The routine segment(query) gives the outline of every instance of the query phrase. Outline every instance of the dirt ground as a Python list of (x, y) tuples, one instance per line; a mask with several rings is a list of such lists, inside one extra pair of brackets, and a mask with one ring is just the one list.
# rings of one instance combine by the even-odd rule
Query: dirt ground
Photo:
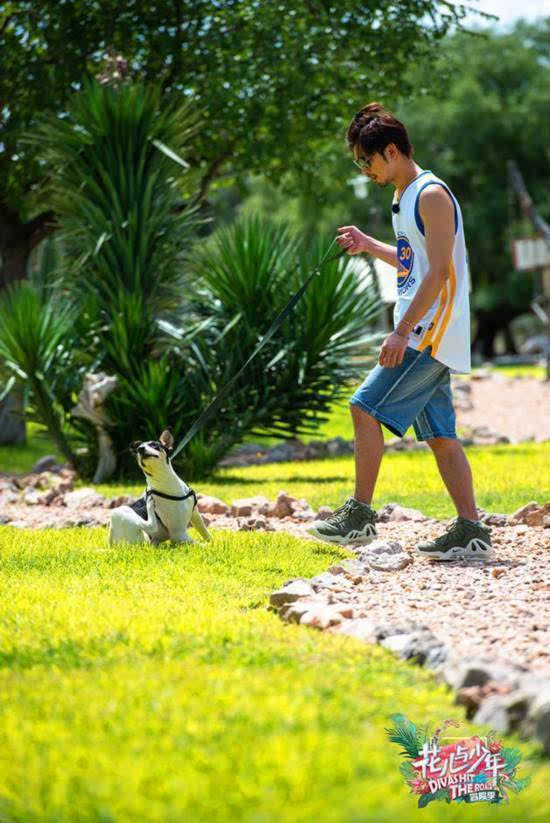
[(550, 381), (544, 381), (527, 378), (508, 378), (498, 375), (482, 379), (471, 378), (467, 381), (460, 377), (453, 378), (453, 383), (467, 384), (471, 388), (464, 398), (472, 404), (470, 409), (462, 408), (455, 402), (457, 421), (457, 426), (473, 428), (487, 426), (490, 430), (507, 437), (514, 443), (532, 439), (537, 441), (550, 440)]

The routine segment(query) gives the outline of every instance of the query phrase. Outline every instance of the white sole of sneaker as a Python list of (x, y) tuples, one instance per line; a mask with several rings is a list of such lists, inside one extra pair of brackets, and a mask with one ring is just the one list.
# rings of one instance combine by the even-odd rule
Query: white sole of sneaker
[(494, 553), (491, 545), (486, 543), (479, 538), (472, 538), (469, 542), (466, 547), (460, 546), (452, 547), (444, 552), (424, 551), (415, 546), (415, 551), (422, 556), (443, 561), (450, 561), (463, 558), (467, 558), (476, 559), (484, 561), (492, 558)]
[(353, 530), (343, 537), (339, 536), (330, 536), (320, 533), (313, 525), (306, 528), (306, 532), (325, 542), (343, 545), (354, 545), (356, 544), (365, 545), (370, 543), (378, 537), (375, 529), (372, 525), (368, 524), (361, 531)]

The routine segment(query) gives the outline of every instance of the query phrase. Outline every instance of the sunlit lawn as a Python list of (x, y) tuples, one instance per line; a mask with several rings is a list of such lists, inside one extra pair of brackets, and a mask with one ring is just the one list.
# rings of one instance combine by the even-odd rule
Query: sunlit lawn
[[(0, 528), (0, 819), (4, 821), (117, 821), (295, 822), (350, 823), (421, 819), (400, 773), (399, 749), (385, 739), (391, 713), (398, 711), (423, 724), (440, 725), (445, 718), (463, 719), (463, 709), (453, 704), (453, 695), (422, 669), (398, 661), (382, 649), (292, 624), (286, 626), (267, 607), (269, 593), (291, 578), (319, 573), (346, 552), (281, 534), (216, 532), (213, 544), (171, 549), (106, 548), (106, 529), (29, 532)], [(503, 810), (483, 803), (468, 809), (433, 803), (421, 812), (422, 820), (501, 820), (547, 820), (550, 765), (536, 745), (510, 738), (506, 744), (520, 746), (523, 756), (521, 773), (534, 781)], [(460, 730), (465, 736), (489, 730), (463, 722)]]
[[(321, 572), (347, 552), (280, 534), (215, 532), (213, 544), (159, 549), (107, 548), (106, 529), (22, 531), (5, 525), (0, 533), (0, 821), (39, 821), (208, 821), (359, 823), (370, 821), (464, 819), (463, 807), (433, 803), (419, 812), (400, 775), (398, 748), (386, 742), (390, 714), (399, 710), (420, 723), (440, 724), (447, 717), (463, 720), (463, 710), (453, 705), (453, 696), (426, 671), (398, 661), (382, 649), (292, 624), (286, 626), (267, 607), (270, 593), (289, 579)], [(282, 489), (317, 506), (339, 504), (352, 491), (353, 458), (223, 469), (208, 481), (193, 483), (197, 491), (230, 500), (260, 493), (272, 498)], [(480, 506), (491, 511), (511, 512), (530, 499), (549, 500), (550, 445), (529, 444), (468, 449)], [(396, 501), (441, 518), (454, 514), (430, 452), (388, 453), (382, 463), (375, 505)], [(510, 738), (507, 743), (520, 746), (524, 757), (522, 775), (531, 774), (533, 781), (503, 812), (515, 820), (547, 820), (550, 766), (537, 745)], [(28, 446), (0, 448), (0, 469), (27, 471), (37, 457), (56, 451), (32, 427)], [(349, 416), (346, 401), (334, 409), (326, 429), (315, 437), (350, 436), (345, 429)], [(485, 804), (468, 809), (469, 820), (495, 820), (504, 810)], [(97, 486), (106, 495), (143, 492), (142, 482)], [(460, 731), (467, 735), (485, 730), (464, 722)]]
[[(353, 491), (354, 466), (352, 456), (315, 461), (270, 464), (220, 470), (213, 479), (193, 484), (197, 491), (219, 497), (226, 502), (261, 494), (273, 500), (281, 489), (299, 498), (306, 498), (312, 507), (340, 505)], [(530, 500), (546, 501), (550, 499), (550, 444), (527, 444), (489, 447), (470, 447), (467, 451), (474, 477), (478, 505), (488, 511), (511, 513)], [(454, 516), (453, 504), (443, 486), (431, 451), (387, 453), (383, 458), (374, 501), (376, 507), (392, 502), (419, 509), (429, 516), (443, 518)], [(137, 495), (143, 492), (143, 483), (100, 485), (96, 489), (110, 497), (125, 492)]]
[[(213, 495), (229, 503), (236, 499), (262, 494), (273, 500), (281, 489), (299, 498), (306, 498), (312, 507), (340, 505), (353, 491), (354, 464), (352, 456), (315, 461), (280, 463), (219, 470), (212, 479), (195, 482), (192, 478), (186, 478), (199, 493)], [(532, 500), (543, 502), (550, 499), (550, 443), (526, 443), (488, 447), (471, 447), (466, 450), (472, 467), (478, 505), (487, 511), (511, 513)], [(377, 508), (391, 501), (419, 509), (431, 517), (447, 518), (455, 515), (452, 503), (443, 485), (431, 452), (427, 450), (419, 452), (390, 452), (383, 457), (374, 502)], [(136, 480), (121, 483), (99, 484), (95, 489), (109, 497), (124, 493), (139, 495), (143, 492), (144, 483)]]
[[(0, 446), (0, 471), (29, 472), (36, 460), (47, 454), (54, 454), (61, 463), (62, 459), (44, 428), (37, 423), (27, 423), (28, 434), (27, 443), (23, 446)], [(339, 437), (349, 440), (353, 438), (353, 430), (348, 401), (356, 386), (350, 386), (349, 392), (339, 401), (334, 404), (325, 422), (320, 423), (319, 428), (313, 433), (301, 436), (304, 441), (323, 440)], [(493, 367), (492, 371), (510, 377), (527, 377), (543, 380), (545, 376), (545, 368), (541, 365), (526, 365), (522, 366), (505, 366)], [(281, 442), (273, 438), (264, 438), (260, 440), (256, 437), (248, 437), (248, 442), (259, 442), (265, 446)], [(383, 427), (384, 440), (394, 439), (394, 435)], [(406, 434), (414, 435), (412, 428)]]

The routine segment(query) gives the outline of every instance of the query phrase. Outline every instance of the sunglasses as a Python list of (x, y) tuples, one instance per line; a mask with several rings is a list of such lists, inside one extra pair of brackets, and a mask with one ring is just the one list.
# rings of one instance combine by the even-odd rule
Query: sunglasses
[(353, 160), (354, 164), (362, 170), (366, 169), (369, 170), (372, 162), (372, 157), (368, 158), (361, 157)]

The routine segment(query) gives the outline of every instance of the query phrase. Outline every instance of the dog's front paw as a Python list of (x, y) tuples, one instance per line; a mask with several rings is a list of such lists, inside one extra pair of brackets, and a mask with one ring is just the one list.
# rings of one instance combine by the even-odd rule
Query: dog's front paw
[(176, 533), (170, 535), (170, 541), (174, 543), (192, 543), (194, 542), (187, 532), (182, 533)]

